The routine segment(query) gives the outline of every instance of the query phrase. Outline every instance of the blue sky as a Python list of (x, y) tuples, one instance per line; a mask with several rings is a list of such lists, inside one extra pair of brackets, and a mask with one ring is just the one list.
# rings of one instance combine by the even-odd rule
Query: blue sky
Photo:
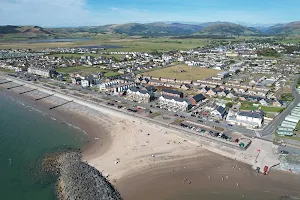
[(62, 26), (79, 26), (113, 24), (135, 22), (155, 22), (160, 21), (197, 22), (220, 21), (225, 21), (237, 23), (246, 23), (249, 25), (281, 23), (300, 20), (300, 0), (0, 0), (0, 25), (5, 25), (9, 24), (16, 25)]

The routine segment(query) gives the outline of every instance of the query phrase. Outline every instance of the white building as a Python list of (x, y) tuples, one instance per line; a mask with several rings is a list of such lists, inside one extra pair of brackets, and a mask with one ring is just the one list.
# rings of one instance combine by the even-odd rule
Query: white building
[(224, 107), (220, 106), (219, 105), (216, 109), (211, 112), (211, 114), (214, 118), (221, 119), (225, 116), (226, 112), (226, 109)]
[(160, 108), (169, 110), (170, 111), (176, 112), (181, 111), (186, 111), (190, 108), (191, 104), (191, 102), (189, 100), (182, 98), (167, 96), (162, 96), (157, 100), (159, 100), (159, 104)]
[(144, 90), (139, 90), (132, 88), (127, 90), (126, 99), (130, 99), (129, 100), (141, 103), (148, 103), (152, 100), (154, 96), (153, 92), (151, 92)]
[(28, 73), (31, 74), (37, 75), (48, 78), (51, 77), (52, 77), (52, 75), (54, 71), (52, 70), (45, 69), (41, 68), (35, 68), (32, 67), (28, 68)]
[(242, 125), (248, 127), (261, 127), (264, 121), (264, 116), (262, 112), (249, 112), (241, 111), (237, 114), (236, 119), (237, 123), (240, 125)]
[(89, 87), (89, 81), (87, 80), (81, 80), (81, 86), (84, 87)]
[(100, 91), (110, 89), (108, 88), (113, 88), (119, 85), (120, 83), (120, 81), (119, 80), (115, 80), (113, 81), (112, 81), (100, 84), (99, 87), (99, 89)]

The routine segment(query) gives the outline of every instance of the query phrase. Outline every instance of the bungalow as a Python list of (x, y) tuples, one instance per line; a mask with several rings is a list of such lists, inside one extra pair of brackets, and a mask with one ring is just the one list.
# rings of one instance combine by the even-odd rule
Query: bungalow
[(200, 89), (200, 93), (205, 94), (210, 90), (210, 88), (206, 86), (207, 87), (201, 88)]
[(216, 109), (211, 112), (211, 115), (215, 117), (216, 118), (221, 119), (225, 116), (226, 112), (226, 109), (224, 107), (220, 106), (219, 105)]
[(219, 92), (221, 91), (214, 88), (213, 88), (209, 90), (206, 94), (211, 97), (216, 96), (218, 92)]
[(219, 97), (223, 97), (227, 96), (227, 94), (231, 93), (227, 90), (224, 90), (222, 91), (217, 94)]
[(235, 93), (229, 92), (226, 96), (226, 98), (228, 98), (232, 99), (236, 97), (234, 94)]
[(281, 100), (277, 101), (274, 101), (272, 105), (275, 107), (280, 107), (284, 106), (284, 102)]
[(259, 102), (261, 105), (266, 106), (268, 105), (268, 103), (265, 99), (261, 99)]

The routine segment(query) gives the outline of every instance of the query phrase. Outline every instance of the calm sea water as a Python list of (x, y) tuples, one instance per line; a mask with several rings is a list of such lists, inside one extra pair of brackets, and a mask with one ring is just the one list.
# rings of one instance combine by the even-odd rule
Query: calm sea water
[(79, 148), (87, 143), (87, 136), (79, 130), (74, 128), (68, 124), (62, 123), (62, 120), (56, 120), (48, 115), (37, 110), (17, 100), (0, 90), (0, 189), (0, 199), (7, 200), (52, 200), (57, 199), (55, 193), (55, 181), (45, 181), (37, 176), (37, 161), (46, 153), (54, 152), (64, 147)]

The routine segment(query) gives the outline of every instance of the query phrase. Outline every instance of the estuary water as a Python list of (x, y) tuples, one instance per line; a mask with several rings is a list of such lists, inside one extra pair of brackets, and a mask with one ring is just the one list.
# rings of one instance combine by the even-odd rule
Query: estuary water
[(65, 123), (60, 119), (56, 119), (40, 111), (25, 104), (21, 101), (0, 90), (0, 189), (1, 187), (0, 199), (7, 200), (53, 200), (57, 199), (55, 192), (55, 188), (56, 180), (44, 180), (40, 175), (38, 167), (38, 162), (45, 154), (55, 152), (64, 148), (73, 148), (78, 149), (84, 146), (88, 141), (88, 137), (81, 131)]

